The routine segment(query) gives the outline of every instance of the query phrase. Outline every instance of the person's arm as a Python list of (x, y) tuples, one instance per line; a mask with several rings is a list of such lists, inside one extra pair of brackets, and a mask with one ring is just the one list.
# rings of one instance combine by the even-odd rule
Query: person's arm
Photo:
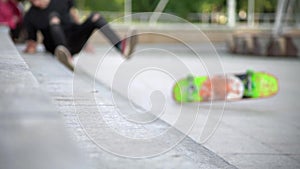
[(24, 51), (25, 53), (29, 53), (32, 54), (36, 52), (37, 42), (37, 30), (32, 23), (31, 23), (28, 15), (26, 15), (24, 20), (26, 29), (28, 36), (28, 38), (26, 42), (26, 47)]

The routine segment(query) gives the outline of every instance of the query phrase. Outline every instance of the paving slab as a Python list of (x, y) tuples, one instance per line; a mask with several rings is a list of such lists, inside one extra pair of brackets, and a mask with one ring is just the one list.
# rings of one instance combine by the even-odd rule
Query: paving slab
[[(134, 123), (129, 121), (120, 114), (138, 116), (143, 120), (155, 117), (146, 113), (132, 112), (129, 104), (127, 104), (128, 100), (117, 93), (114, 94), (114, 99), (117, 99), (119, 104), (115, 105), (111, 98), (112, 93), (110, 89), (101, 83), (95, 83), (91, 91), (88, 82), (94, 82), (91, 78), (85, 74), (80, 75), (79, 86), (80, 91), (74, 92), (78, 84), (73, 74), (49, 54), (39, 53), (35, 55), (28, 55), (22, 54), (30, 69), (37, 78), (43, 90), (48, 92), (56, 106), (65, 119), (65, 125), (70, 131), (80, 146), (89, 156), (95, 168), (179, 168), (236, 168), (218, 156), (194, 141), (176, 129), (159, 119), (152, 123), (145, 125)], [(150, 147), (144, 146), (150, 136), (162, 138), (154, 144), (149, 143)], [(169, 134), (162, 134), (165, 136), (158, 136), (166, 130), (170, 130)], [(155, 155), (148, 153), (155, 150), (159, 152)], [(125, 136), (125, 138), (134, 138), (130, 141), (118, 136)], [(179, 142), (174, 142), (179, 138), (184, 138)], [(134, 156), (139, 153), (147, 156)], [(111, 128), (115, 131), (111, 133)], [(110, 146), (105, 147), (106, 143)], [(168, 148), (167, 151), (162, 151)], [(140, 140), (147, 140), (144, 142)]]
[[(224, 73), (241, 73), (249, 69), (257, 71), (265, 71), (273, 74), (279, 78), (280, 92), (275, 96), (270, 98), (235, 102), (227, 102), (224, 109), (224, 103), (214, 103), (213, 112), (210, 104), (201, 104), (200, 106), (198, 117), (193, 130), (189, 132), (189, 136), (209, 149), (240, 168), (299, 168), (299, 161), (297, 157), (300, 153), (298, 140), (300, 140), (299, 123), (299, 109), (298, 98), (299, 94), (298, 85), (300, 80), (297, 74), (300, 70), (300, 64), (299, 59), (238, 55), (228, 54), (221, 44), (217, 49), (219, 57)], [(136, 54), (130, 63), (124, 62), (115, 51), (110, 51), (110, 46), (97, 46), (95, 54), (83, 53), (81, 57), (85, 57), (85, 63), (81, 65), (86, 72), (109, 87), (114, 88), (110, 84), (116, 84), (112, 77), (115, 72), (121, 73), (115, 70), (140, 72), (135, 70), (145, 65), (162, 65), (163, 69), (180, 76), (186, 71), (181, 69), (177, 62), (178, 58), (193, 70), (200, 75), (206, 75), (207, 73), (203, 64), (198, 64), (193, 53), (177, 44), (152, 44), (148, 45), (139, 45)], [(147, 107), (150, 99), (147, 91), (153, 91), (161, 86), (167, 86), (171, 81), (154, 73), (144, 78), (135, 78), (139, 81), (135, 84), (133, 91), (140, 91), (130, 93), (132, 100), (137, 100), (141, 107)], [(209, 113), (216, 114), (222, 112), (221, 120), (217, 129), (209, 140), (204, 141), (199, 138), (205, 126), (206, 118)], [(200, 56), (209, 66), (214, 65), (214, 54), (210, 49), (210, 44), (200, 43), (192, 46)], [(193, 110), (193, 105), (187, 104), (183, 105), (184, 111), (182, 111), (186, 120), (183, 120), (182, 124), (176, 124), (176, 128), (185, 133), (185, 124), (191, 123), (190, 119), (194, 118)], [(170, 113), (158, 117), (171, 125), (176, 122), (179, 116), (175, 113)], [(170, 89), (164, 88), (162, 92), (170, 93)], [(127, 64), (127, 69), (122, 68), (123, 64)], [(119, 78), (127, 78), (129, 77), (116, 75)], [(96, 68), (98, 69), (97, 74), (92, 70)], [(127, 97), (128, 93), (122, 93)], [(179, 106), (174, 104), (173, 108)], [(140, 93), (146, 91), (143, 95)], [(159, 104), (154, 101), (153, 104)]]
[[(204, 141), (199, 139), (201, 132), (205, 126), (205, 118), (211, 108), (211, 104), (200, 104), (199, 116), (192, 131), (188, 135), (195, 141), (201, 143), (207, 148), (220, 156), (230, 163), (240, 168), (299, 168), (299, 145), (298, 140), (300, 139), (299, 126), (299, 118), (300, 120), (298, 98), (299, 94), (298, 85), (300, 81), (298, 74), (300, 66), (299, 59), (279, 58), (257, 56), (233, 55), (226, 52), (224, 45), (220, 45), (216, 47), (220, 57), (220, 61), (224, 72), (229, 73), (244, 72), (248, 69), (260, 71), (266, 71), (277, 76), (280, 84), (280, 92), (275, 96), (267, 99), (263, 99), (234, 102), (227, 102), (224, 109), (224, 103), (215, 103), (213, 109), (215, 113), (223, 112), (221, 120), (217, 129), (209, 140)], [(206, 74), (204, 67), (195, 62), (195, 58), (191, 52), (176, 44), (151, 44), (149, 45), (139, 45), (136, 51), (143, 51), (136, 54), (129, 66), (128, 71), (136, 66), (145, 65), (149, 63), (158, 62), (162, 65), (166, 65), (166, 69), (178, 75), (183, 75), (182, 70), (173, 61), (175, 56), (179, 57), (184, 64), (188, 64), (201, 75)], [(106, 74), (99, 77), (92, 71), (99, 61), (104, 54), (111, 49), (109, 45), (96, 46), (94, 54), (84, 53), (83, 56), (86, 57), (86, 62), (83, 67), (88, 74), (104, 84), (103, 87), (96, 88), (93, 92), (101, 97), (96, 97), (98, 105), (106, 106), (103, 117), (110, 118), (116, 118), (118, 113), (115, 112), (116, 108), (111, 106), (114, 102), (111, 92), (103, 92), (111, 87), (106, 82), (110, 80), (110, 74), (115, 66), (124, 61), (119, 58), (119, 54), (113, 51), (108, 54), (104, 61), (109, 64), (100, 65), (100, 69), (106, 70)], [(66, 117), (75, 117), (69, 108), (72, 104), (69, 99), (72, 98), (66, 94), (64, 99), (59, 92), (63, 93), (68, 89), (61, 89), (62, 85), (58, 83), (49, 83), (47, 90), (57, 97), (56, 101), (61, 111), (67, 113)], [(141, 77), (142, 83), (135, 83), (137, 91), (143, 90), (143, 85), (153, 90), (166, 82), (164, 78), (158, 80), (155, 76), (145, 80)], [(213, 54), (209, 51), (210, 45), (201, 43), (192, 46), (196, 51), (200, 53), (201, 58), (208, 60), (208, 65), (214, 65)], [(177, 129), (184, 132), (185, 123), (190, 123), (189, 119), (193, 119), (194, 114), (189, 111), (193, 109), (193, 105), (184, 105), (185, 110), (184, 113), (186, 120), (176, 126)], [(171, 125), (177, 120), (178, 114), (172, 113), (159, 118)], [(97, 145), (89, 144), (89, 150), (92, 157), (97, 158), (100, 156), (96, 149)], [(103, 155), (101, 159), (120, 161), (127, 163), (117, 157)], [(142, 104), (141, 107), (148, 106), (149, 98), (148, 96), (140, 100)], [(79, 131), (81, 129), (75, 119), (69, 121), (69, 123), (76, 126)], [(82, 137), (85, 134), (78, 134), (77, 138), (86, 142), (90, 139)], [(161, 48), (176, 54), (172, 56), (161, 50)], [(157, 83), (148, 85), (150, 79), (156, 79)], [(151, 160), (158, 162), (166, 158), (155, 158)], [(127, 103), (117, 101), (122, 108)], [(82, 100), (81, 105), (89, 104), (88, 101)], [(141, 135), (145, 133), (146, 129), (138, 131)], [(130, 112), (120, 112), (130, 117)], [(91, 132), (101, 138), (96, 130)], [(136, 120), (139, 114), (131, 114)], [(138, 166), (143, 163), (151, 164), (144, 161), (136, 164)], [(118, 128), (119, 126), (111, 122), (114, 128)], [(136, 92), (139, 97), (143, 95)], [(142, 114), (140, 118), (146, 118)], [(151, 132), (152, 126), (148, 126)], [(86, 120), (96, 120), (87, 118)]]

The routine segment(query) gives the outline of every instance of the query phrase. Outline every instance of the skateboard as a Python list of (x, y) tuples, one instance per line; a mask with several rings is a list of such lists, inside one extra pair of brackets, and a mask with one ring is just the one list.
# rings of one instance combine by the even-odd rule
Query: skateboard
[(270, 97), (278, 93), (279, 89), (278, 81), (275, 76), (265, 72), (256, 72), (249, 70), (245, 73), (241, 74), (237, 74), (217, 75), (211, 77), (205, 76), (194, 76), (190, 75), (183, 79), (177, 81), (173, 88), (173, 96), (174, 100), (181, 103), (188, 102), (205, 102), (217, 100), (222, 100), (233, 101), (252, 98), (263, 98)]

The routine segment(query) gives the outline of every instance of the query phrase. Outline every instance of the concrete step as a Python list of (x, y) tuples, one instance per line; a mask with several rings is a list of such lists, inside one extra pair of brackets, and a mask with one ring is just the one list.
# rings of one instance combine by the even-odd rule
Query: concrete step
[(19, 54), (6, 31), (0, 31), (0, 82), (1, 80), (0, 91), (1, 95), (0, 100), (0, 162), (0, 168), (11, 169), (21, 168), (24, 169), (64, 169), (69, 168), (78, 169), (89, 168), (85, 164), (84, 159), (79, 151), (64, 128), (63, 122), (60, 115), (54, 107), (49, 98), (40, 87), (38, 82), (23, 59)]

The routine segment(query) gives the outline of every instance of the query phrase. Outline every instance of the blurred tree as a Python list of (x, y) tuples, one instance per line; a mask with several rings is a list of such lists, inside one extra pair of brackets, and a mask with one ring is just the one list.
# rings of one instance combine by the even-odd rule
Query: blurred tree
[[(279, 0), (255, 0), (255, 12), (260, 13), (262, 13), (275, 12), (277, 5), (277, 1)], [(238, 0), (237, 3), (237, 9), (240, 10), (247, 10), (248, 6), (248, 1), (246, 0)]]
[(263, 13), (274, 12), (276, 11), (277, 3), (278, 0), (256, 0), (255, 3), (255, 12), (259, 12)]
[(122, 11), (123, 9), (124, 0), (75, 0), (78, 8), (86, 10), (97, 11)]
[(132, 0), (132, 8), (133, 12), (150, 12), (154, 11), (157, 5), (160, 0)]
[[(227, 0), (169, 0), (164, 12), (171, 13), (179, 16), (185, 18), (187, 17), (189, 13), (197, 13), (197, 12), (201, 13), (222, 12), (226, 12), (227, 8)], [(79, 8), (87, 10), (100, 11), (124, 11), (124, 0), (75, 0)], [(153, 12), (160, 0), (132, 0), (132, 8), (133, 12)], [(277, 0), (255, 0), (255, 12), (274, 12), (276, 9)], [(248, 0), (237, 0), (237, 12), (241, 10), (247, 11)]]
[(172, 13), (184, 18), (186, 18), (187, 17), (189, 13), (194, 13), (198, 12), (198, 8), (200, 1), (201, 0), (170, 0), (167, 6), (166, 7), (165, 12)]
[(203, 11), (203, 13), (218, 12), (223, 12), (227, 9), (226, 8), (227, 3), (226, 5), (227, 0), (212, 0), (214, 1), (208, 0), (199, 0), (198, 11), (202, 13)]
[[(179, 16), (184, 18), (190, 13), (197, 12), (198, 10), (199, 0), (190, 0), (186, 1), (182, 0), (170, 0), (167, 5), (164, 11), (165, 12), (175, 14)], [(154, 11), (156, 7), (160, 0), (132, 0), (132, 6), (133, 12), (150, 12)]]

